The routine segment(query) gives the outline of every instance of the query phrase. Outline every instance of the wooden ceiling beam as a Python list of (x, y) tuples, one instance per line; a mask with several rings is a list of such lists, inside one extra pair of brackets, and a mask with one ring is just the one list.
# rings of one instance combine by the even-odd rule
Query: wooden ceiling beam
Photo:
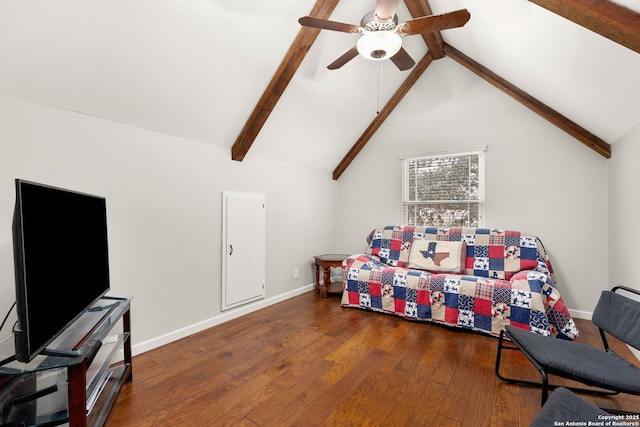
[[(427, 53), (415, 67), (407, 78), (402, 84), (352, 147), (339, 164), (333, 171), (333, 179), (337, 180), (344, 172), (404, 97), (413, 86), (428, 67), (434, 60), (443, 58), (445, 55), (443, 48), (444, 44), (440, 31), (421, 34), (423, 39), (427, 45), (428, 49)], [(432, 15), (433, 13), (427, 0), (404, 0), (409, 12), (414, 19), (419, 17)]]
[[(421, 34), (427, 46), (429, 51), (434, 59), (442, 59), (445, 55), (443, 48), (443, 40), (440, 31)], [(433, 13), (427, 0), (404, 0), (405, 4), (409, 12), (414, 19), (419, 17), (432, 15)]]
[[(385, 106), (375, 118), (333, 172), (333, 179), (337, 180), (351, 163), (432, 62), (447, 55), (568, 133), (606, 158), (611, 158), (611, 146), (599, 138), (489, 70), (443, 42), (440, 32), (422, 34), (423, 38), (429, 50)], [(640, 14), (606, 0), (528, 0), (627, 47), (640, 53)], [(321, 30), (308, 27), (302, 27), (231, 149), (233, 160), (242, 161), (317, 37)], [(318, 0), (309, 15), (317, 18), (328, 19), (340, 0)], [(433, 14), (427, 0), (404, 0), (408, 10), (413, 18)]]
[(352, 162), (384, 122), (391, 113), (413, 86), (433, 61), (433, 55), (428, 51), (427, 54), (415, 65), (410, 74), (393, 95), (349, 151), (333, 172), (333, 179), (337, 180)]
[(539, 115), (566, 132), (607, 159), (611, 157), (611, 145), (588, 131), (569, 119), (496, 74), (449, 45), (445, 44), (444, 49), (446, 55), (487, 81)]
[(640, 13), (608, 0), (528, 0), (531, 2), (595, 32), (640, 54)]
[[(298, 34), (279, 66), (231, 149), (232, 160), (242, 161), (251, 147), (260, 131), (268, 118), (314, 42), (321, 30), (302, 26)], [(317, 18), (328, 19), (340, 0), (318, 0), (309, 15)]]

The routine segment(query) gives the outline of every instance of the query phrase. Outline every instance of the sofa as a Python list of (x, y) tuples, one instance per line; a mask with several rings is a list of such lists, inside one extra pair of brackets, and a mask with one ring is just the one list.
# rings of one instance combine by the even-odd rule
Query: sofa
[(400, 316), (410, 320), (436, 323), (498, 336), (505, 325), (512, 325), (539, 334), (572, 340), (580, 334), (556, 287), (551, 262), (540, 239), (533, 235), (517, 231), (483, 228), (446, 228), (398, 225), (374, 229), (367, 237), (368, 246), (364, 254), (351, 255), (343, 261), (344, 282), (341, 303), (343, 307), (352, 307)]

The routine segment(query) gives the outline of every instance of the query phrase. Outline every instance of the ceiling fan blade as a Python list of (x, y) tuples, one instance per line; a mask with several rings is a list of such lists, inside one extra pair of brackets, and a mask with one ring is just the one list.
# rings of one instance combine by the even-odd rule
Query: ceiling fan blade
[(466, 24), (470, 18), (470, 13), (465, 9), (439, 15), (434, 15), (417, 18), (406, 22), (398, 26), (397, 31), (400, 35), (411, 35), (438, 31), (446, 29), (460, 27)]
[(396, 13), (397, 8), (400, 0), (377, 0), (376, 5), (374, 11), (375, 16), (381, 20), (386, 21), (392, 19)]
[(349, 50), (344, 54), (326, 67), (332, 71), (341, 67), (354, 58), (359, 54), (355, 46)]
[(390, 59), (396, 66), (399, 70), (403, 71), (407, 70), (411, 68), (415, 65), (415, 62), (403, 47), (394, 55)]
[(303, 26), (322, 29), (344, 32), (349, 33), (360, 33), (362, 29), (356, 25), (327, 20), (306, 16), (299, 19), (299, 23)]

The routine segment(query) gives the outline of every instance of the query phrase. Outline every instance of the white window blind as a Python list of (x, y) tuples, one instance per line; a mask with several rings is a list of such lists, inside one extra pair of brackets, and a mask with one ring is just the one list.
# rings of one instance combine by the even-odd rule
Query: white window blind
[(483, 226), (484, 190), (484, 150), (453, 153), (413, 156), (403, 158), (403, 215), (404, 223), (408, 225), (427, 225), (448, 227), (475, 226)]

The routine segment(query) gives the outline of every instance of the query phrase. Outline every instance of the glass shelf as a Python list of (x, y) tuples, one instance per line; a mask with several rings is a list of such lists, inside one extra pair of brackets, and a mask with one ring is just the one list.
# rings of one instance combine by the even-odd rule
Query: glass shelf
[[(103, 297), (74, 322), (58, 337), (48, 346), (47, 350), (68, 354), (68, 356), (44, 355), (38, 355), (31, 361), (27, 363), (20, 362), (15, 360), (0, 366), (0, 375), (17, 375), (62, 367), (67, 367), (79, 364), (87, 357), (91, 358), (93, 352), (98, 351), (99, 344), (106, 336), (115, 324), (130, 307), (130, 300), (125, 298)], [(0, 360), (5, 360), (12, 356), (15, 352), (13, 337), (9, 336), (0, 343)]]
[(96, 392), (102, 388), (108, 379), (109, 369), (113, 364), (119, 351), (122, 349), (125, 341), (129, 336), (128, 332), (117, 335), (109, 336), (104, 340), (100, 349), (91, 364), (87, 369), (86, 375), (87, 391), (87, 399), (90, 400)]

